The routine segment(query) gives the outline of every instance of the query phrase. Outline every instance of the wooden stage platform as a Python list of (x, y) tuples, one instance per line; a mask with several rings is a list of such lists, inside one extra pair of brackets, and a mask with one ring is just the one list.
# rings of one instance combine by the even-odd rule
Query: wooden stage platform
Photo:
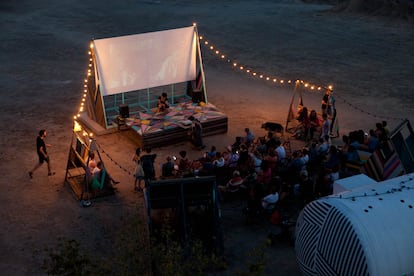
[(135, 142), (142, 148), (149, 147), (158, 147), (165, 146), (189, 140), (191, 137), (191, 118), (198, 120), (202, 126), (202, 134), (204, 137), (218, 134), (226, 133), (228, 129), (228, 117), (220, 111), (211, 103), (200, 105), (188, 100), (172, 105), (165, 113), (155, 113), (151, 111), (141, 111), (134, 113), (133, 117), (126, 118), (121, 120), (114, 118), (112, 127), (107, 129), (101, 127), (84, 114), (78, 119), (91, 131), (97, 135), (120, 131), (126, 135)]

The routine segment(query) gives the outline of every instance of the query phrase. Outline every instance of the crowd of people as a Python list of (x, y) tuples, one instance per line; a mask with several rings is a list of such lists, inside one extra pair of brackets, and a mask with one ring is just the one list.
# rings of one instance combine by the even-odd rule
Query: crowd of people
[[(367, 132), (360, 130), (353, 131), (342, 137), (343, 144), (339, 146), (332, 144), (332, 121), (336, 116), (332, 91), (328, 89), (323, 97), (320, 116), (315, 110), (308, 111), (307, 107), (303, 107), (299, 110), (297, 118), (298, 126), (292, 137), (307, 141), (303, 147), (295, 150), (291, 149), (290, 140), (283, 135), (267, 129), (263, 136), (256, 137), (249, 128), (245, 128), (241, 135), (236, 137), (233, 143), (220, 150), (213, 145), (207, 151), (203, 151), (204, 145), (200, 140), (196, 147), (202, 155), (192, 161), (188, 158), (186, 150), (182, 150), (175, 154), (168, 155), (161, 165), (160, 175), (156, 176), (155, 161), (158, 155), (151, 152), (151, 148), (147, 148), (142, 152), (138, 147), (132, 159), (135, 165), (134, 176), (134, 191), (138, 192), (143, 190), (152, 180), (161, 179), (216, 175), (219, 199), (223, 201), (231, 199), (233, 194), (244, 194), (250, 209), (262, 210), (271, 209), (285, 201), (291, 199), (300, 207), (319, 197), (328, 195), (332, 193), (333, 183), (340, 178), (342, 172), (346, 171), (346, 163), (359, 161), (358, 151), (372, 152), (379, 148), (389, 135), (386, 122), (377, 123), (375, 127)], [(168, 108), (168, 101), (165, 94), (159, 98), (159, 108)], [(99, 178), (99, 164), (95, 164), (90, 170), (93, 177)], [(107, 175), (112, 184), (117, 183)]]

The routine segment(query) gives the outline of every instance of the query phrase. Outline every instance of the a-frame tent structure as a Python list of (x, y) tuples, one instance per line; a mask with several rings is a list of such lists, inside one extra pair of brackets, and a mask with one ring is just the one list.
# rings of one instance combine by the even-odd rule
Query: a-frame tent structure
[[(292, 94), (291, 102), (290, 103), (285, 126), (285, 131), (290, 133), (294, 133), (299, 124), (299, 123), (296, 119), (300, 110), (305, 106), (303, 100), (302, 87), (303, 83), (301, 81), (297, 80), (294, 87)], [(335, 109), (334, 113), (336, 114), (333, 116), (329, 116), (332, 125), (331, 128), (331, 138), (335, 138), (339, 137), (339, 122), (338, 117)], [(321, 113), (317, 115), (321, 118)], [(294, 102), (297, 100), (297, 103)]]
[[(196, 26), (124, 36), (91, 40), (89, 53), (90, 57), (89, 69), (84, 85), (83, 103), (77, 119), (98, 135), (116, 130), (120, 123), (119, 118), (122, 112), (119, 106), (127, 106), (126, 115), (122, 114), (127, 124), (123, 120), (122, 124), (129, 126), (137, 133), (142, 142), (154, 141), (154, 137), (146, 139), (145, 134), (161, 133), (165, 135), (164, 130), (172, 129), (179, 126), (183, 127), (195, 110), (200, 113), (194, 106), (202, 104), (203, 115), (200, 121), (212, 125), (212, 131), (204, 131), (205, 135), (227, 132), (227, 117), (208, 102), (206, 90), (206, 83), (198, 34)], [(167, 93), (174, 114), (154, 114), (158, 98), (163, 93)], [(220, 123), (214, 124), (209, 119), (217, 120), (220, 116)], [(178, 137), (181, 133), (169, 138), (170, 142)]]

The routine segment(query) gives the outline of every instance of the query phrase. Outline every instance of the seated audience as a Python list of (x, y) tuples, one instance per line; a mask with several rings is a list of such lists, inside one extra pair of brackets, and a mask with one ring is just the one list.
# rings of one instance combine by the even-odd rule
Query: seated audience
[(184, 150), (183, 150), (179, 152), (180, 158), (178, 162), (178, 174), (181, 176), (186, 177), (193, 176), (192, 167), (192, 163), (187, 157), (187, 152)]
[(163, 165), (162, 163), (162, 177), (170, 177), (175, 176), (175, 164), (172, 157), (170, 156), (169, 155), (166, 159), (166, 161)]
[(266, 210), (270, 211), (274, 209), (275, 209), (276, 203), (277, 203), (279, 199), (279, 195), (278, 190), (275, 185), (271, 185), (270, 188), (269, 194), (262, 198), (261, 203), (263, 209)]

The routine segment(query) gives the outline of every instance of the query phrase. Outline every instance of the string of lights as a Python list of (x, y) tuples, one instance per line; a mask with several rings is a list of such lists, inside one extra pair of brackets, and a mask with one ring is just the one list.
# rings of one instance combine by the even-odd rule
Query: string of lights
[[(203, 41), (202, 45), (220, 59), (230, 64), (233, 68), (245, 73), (250, 76), (267, 81), (269, 81), (279, 85), (289, 84), (293, 84), (300, 85), (309, 91), (315, 91), (319, 92), (328, 89), (332, 91), (334, 86), (330, 85), (327, 86), (314, 84), (303, 80), (298, 79), (294, 81), (290, 80), (286, 80), (282, 78), (277, 77), (273, 77), (269, 74), (259, 73), (257, 71), (250, 67), (243, 65), (235, 60), (226, 55), (210, 42), (202, 36), (199, 36), (200, 41)], [(335, 94), (335, 97), (339, 99), (346, 104), (352, 108), (360, 112), (381, 120), (406, 120), (403, 118), (394, 117), (388, 116), (380, 116), (374, 113), (365, 110), (351, 103), (344, 98), (338, 94)]]
[(294, 80), (273, 76), (269, 74), (259, 72), (253, 68), (249, 66), (244, 65), (231, 58), (218, 49), (210, 41), (206, 40), (204, 36), (199, 36), (199, 40), (202, 41), (201, 44), (202, 45), (220, 59), (230, 64), (234, 69), (238, 69), (241, 72), (243, 72), (252, 77), (260, 79), (280, 85), (301, 85), (305, 88), (311, 91), (323, 91), (327, 89), (333, 90), (333, 86), (331, 85), (324, 86), (324, 85), (313, 84), (313, 83), (298, 79)]

